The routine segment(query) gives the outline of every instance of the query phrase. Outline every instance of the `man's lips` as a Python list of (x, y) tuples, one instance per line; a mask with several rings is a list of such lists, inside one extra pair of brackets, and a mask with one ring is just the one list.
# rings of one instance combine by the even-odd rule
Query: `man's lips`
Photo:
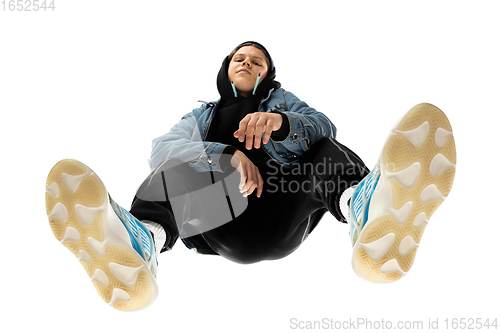
[(240, 69), (242, 70), (237, 71), (237, 73), (243, 73), (250, 74), (250, 72), (244, 69)]

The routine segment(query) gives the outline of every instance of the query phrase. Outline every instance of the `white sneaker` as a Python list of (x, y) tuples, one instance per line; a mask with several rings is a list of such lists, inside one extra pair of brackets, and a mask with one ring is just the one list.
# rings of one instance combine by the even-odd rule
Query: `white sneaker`
[(352, 265), (355, 272), (361, 277), (367, 280), (380, 283), (393, 282), (406, 275), (413, 264), (422, 236), (431, 216), (450, 193), (454, 179), (456, 162), (456, 149), (451, 126), (445, 114), (435, 106), (424, 103), (413, 107), (393, 128), (382, 150), (379, 161), (370, 174), (366, 176), (356, 189), (350, 201), (350, 232), (353, 246)]
[(125, 311), (135, 311), (151, 305), (157, 297), (158, 289), (156, 282), (157, 263), (154, 243), (150, 233), (145, 226), (128, 212), (116, 204), (108, 194), (104, 185), (97, 175), (87, 166), (75, 160), (62, 160), (53, 167), (48, 176), (46, 184), (46, 209), (52, 231), (59, 242), (65, 246), (77, 257), (89, 276), (99, 294), (105, 302), (117, 309)]

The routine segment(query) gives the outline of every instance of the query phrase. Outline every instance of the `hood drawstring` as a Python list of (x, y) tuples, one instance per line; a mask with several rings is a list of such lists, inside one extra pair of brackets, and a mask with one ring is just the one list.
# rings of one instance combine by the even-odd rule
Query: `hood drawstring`
[(234, 97), (236, 98), (238, 97), (236, 88), (235, 87), (234, 83), (232, 80), (231, 83), (232, 89), (234, 93)]
[(255, 86), (252, 94), (255, 95), (255, 93), (257, 89), (257, 87), (259, 83), (261, 75), (260, 71), (259, 74), (257, 78)]

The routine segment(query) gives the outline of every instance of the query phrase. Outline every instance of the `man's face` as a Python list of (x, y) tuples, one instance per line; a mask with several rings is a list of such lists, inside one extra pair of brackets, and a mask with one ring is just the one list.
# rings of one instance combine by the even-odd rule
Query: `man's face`
[(239, 94), (246, 97), (253, 92), (259, 73), (261, 74), (260, 83), (264, 79), (268, 71), (268, 67), (265, 54), (258, 48), (251, 46), (244, 46), (237, 51), (229, 63), (228, 74), (229, 80), (233, 82)]

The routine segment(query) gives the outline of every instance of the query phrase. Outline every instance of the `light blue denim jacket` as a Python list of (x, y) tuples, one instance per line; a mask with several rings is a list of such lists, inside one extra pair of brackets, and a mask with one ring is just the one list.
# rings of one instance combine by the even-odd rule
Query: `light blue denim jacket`
[[(216, 142), (205, 141), (211, 122), (215, 115), (219, 101), (213, 102), (204, 102), (202, 106), (183, 116), (179, 122), (171, 128), (169, 132), (153, 140), (150, 164), (152, 170), (168, 159), (175, 159), (184, 162), (188, 162), (190, 166), (199, 172), (216, 171), (221, 172), (219, 160), (224, 150), (228, 145)], [(284, 140), (280, 141), (269, 140), (267, 144), (262, 144), (261, 148), (276, 162), (286, 168), (291, 168), (293, 163), (298, 162), (303, 153), (323, 137), (336, 137), (336, 128), (326, 115), (310, 107), (304, 102), (298, 99), (295, 95), (280, 88), (276, 89), (272, 88), (266, 97), (262, 98), (257, 112), (282, 112), (287, 116), (290, 127), (290, 133)]]

